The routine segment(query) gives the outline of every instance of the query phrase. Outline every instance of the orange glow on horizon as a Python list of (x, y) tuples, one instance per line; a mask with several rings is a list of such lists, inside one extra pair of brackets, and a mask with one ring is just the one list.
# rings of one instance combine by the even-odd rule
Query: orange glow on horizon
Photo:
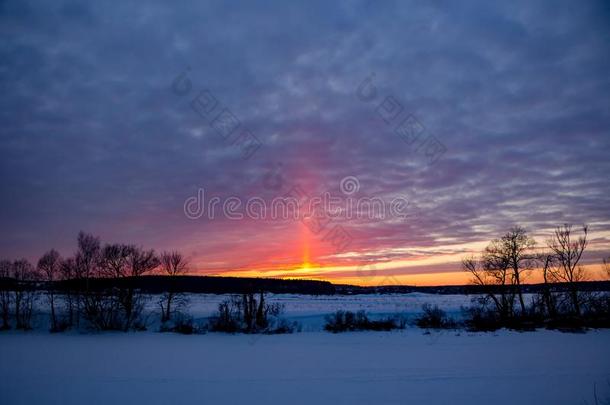
[[(401, 285), (426, 286), (463, 285), (471, 284), (472, 276), (461, 269), (461, 259), (471, 255), (479, 255), (489, 241), (454, 243), (451, 238), (439, 238), (436, 246), (395, 247), (376, 250), (373, 243), (369, 249), (361, 248), (357, 250), (336, 254), (328, 244), (310, 230), (306, 224), (297, 221), (287, 236), (283, 238), (281, 248), (273, 250), (271, 255), (261, 249), (257, 252), (253, 252), (250, 264), (232, 268), (223, 266), (204, 270), (205, 262), (201, 263), (201, 271), (195, 273), (219, 276), (322, 280), (338, 284), (348, 284), (364, 286)], [(609, 248), (607, 232), (591, 233), (591, 251), (606, 252)], [(587, 270), (589, 280), (603, 280), (601, 262), (583, 265)], [(522, 281), (527, 284), (542, 283), (540, 272), (533, 271)], [(534, 236), (541, 240), (549, 235), (542, 234)]]
[[(367, 274), (358, 274), (355, 267), (323, 267), (307, 262), (289, 268), (262, 271), (254, 269), (215, 274), (219, 276), (264, 278), (297, 279), (328, 281), (334, 284), (346, 284), (362, 286), (380, 286), (395, 285), (428, 286), (466, 285), (472, 284), (472, 278), (470, 274), (462, 270), (450, 271), (432, 271), (425, 273), (401, 274), (394, 274), (382, 272)], [(588, 280), (593, 281), (605, 280), (600, 266), (595, 264), (583, 266), (589, 274)], [(542, 276), (537, 271), (531, 271), (523, 282), (527, 284), (533, 284), (542, 283)], [(456, 263), (456, 269), (459, 269), (459, 263)]]

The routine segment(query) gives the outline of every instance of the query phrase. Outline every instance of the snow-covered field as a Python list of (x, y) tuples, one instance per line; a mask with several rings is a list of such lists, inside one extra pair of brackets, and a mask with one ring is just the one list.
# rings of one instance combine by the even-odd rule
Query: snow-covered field
[[(86, 334), (50, 334), (43, 331), (0, 333), (0, 404), (363, 404), (594, 404), (594, 386), (600, 403), (610, 399), (610, 330), (594, 331), (584, 334), (571, 334), (543, 330), (525, 333), (502, 331), (496, 333), (432, 332), (410, 327), (403, 331), (332, 334), (315, 330), (313, 321), (305, 333), (267, 336), (228, 335), (216, 333), (188, 336), (153, 332)], [(274, 296), (286, 304), (286, 316), (290, 319), (316, 319), (337, 309), (365, 309), (372, 313), (416, 312), (423, 302), (437, 303), (451, 312), (468, 303), (469, 297), (410, 295), (326, 297)], [(223, 296), (192, 296), (192, 314), (199, 319), (207, 316), (217, 308), (211, 299), (221, 300)]]
[[(311, 296), (292, 294), (267, 294), (266, 299), (271, 303), (279, 303), (284, 307), (283, 317), (291, 321), (297, 321), (303, 332), (322, 331), (325, 316), (338, 310), (358, 311), (363, 310), (373, 317), (379, 317), (397, 315), (413, 318), (421, 312), (421, 308), (424, 303), (436, 304), (452, 316), (457, 317), (461, 315), (460, 307), (469, 305), (472, 297), (461, 295), (437, 295), (416, 293), (408, 294), (384, 294)], [(197, 322), (204, 322), (217, 311), (219, 303), (227, 299), (227, 295), (203, 294), (192, 294), (188, 296), (189, 312)], [(152, 313), (159, 310), (155, 304), (159, 300), (151, 296), (148, 301), (148, 311)]]

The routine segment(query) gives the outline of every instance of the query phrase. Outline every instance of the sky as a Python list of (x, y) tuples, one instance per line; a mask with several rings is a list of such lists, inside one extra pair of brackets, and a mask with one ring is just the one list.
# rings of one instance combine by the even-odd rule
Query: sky
[[(81, 230), (100, 236), (103, 241), (133, 243), (159, 250), (176, 249), (188, 256), (193, 274), (310, 278), (369, 285), (394, 284), (455, 284), (469, 281), (458, 262), (519, 223), (543, 245), (555, 225), (589, 223), (591, 244), (584, 262), (594, 271), (610, 252), (610, 6), (604, 1), (425, 2), (397, 1), (218, 2), (116, 1), (105, 2), (2, 0), (0, 12), (0, 257), (36, 259), (51, 247), (68, 256), (76, 250), (76, 234)], [(326, 192), (345, 210), (312, 217), (276, 218), (220, 212), (210, 217), (207, 202), (216, 196), (222, 206), (244, 209), (250, 199), (266, 203), (295, 193), (309, 201)], [(347, 205), (378, 197), (387, 209), (383, 217), (344, 216)]]

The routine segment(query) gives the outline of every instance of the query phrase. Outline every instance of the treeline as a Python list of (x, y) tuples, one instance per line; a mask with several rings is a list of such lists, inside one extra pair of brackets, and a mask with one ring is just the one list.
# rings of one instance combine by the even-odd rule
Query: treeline
[[(426, 286), (392, 285), (368, 286), (342, 285), (333, 285), (335, 294), (344, 295), (388, 294), (405, 294), (417, 292), (421, 293), (447, 295), (474, 295), (487, 293), (491, 289), (495, 289), (498, 293), (502, 286), (484, 286), (472, 284), (466, 285)], [(583, 281), (575, 283), (580, 291), (588, 291), (593, 292), (606, 291), (610, 291), (610, 281)], [(544, 283), (531, 284), (522, 284), (523, 293), (530, 294), (537, 293), (543, 291), (546, 287)], [(553, 282), (553, 289), (558, 291), (570, 289), (567, 283), (561, 282)]]
[[(257, 291), (263, 291), (276, 294), (298, 294), (327, 295), (335, 293), (335, 286), (326, 281), (306, 280), (292, 280), (261, 278), (183, 275), (172, 280), (172, 287), (175, 291), (185, 293), (228, 294), (242, 294)], [(134, 280), (136, 287), (146, 294), (158, 294), (168, 291), (168, 278), (164, 275), (151, 274)], [(106, 278), (90, 280), (90, 289), (105, 289), (128, 281), (125, 279)], [(84, 288), (83, 280), (72, 279), (59, 281), (53, 284), (56, 291), (64, 291), (77, 288)]]
[[(162, 331), (190, 333), (204, 330), (251, 333), (287, 333), (296, 328), (281, 319), (282, 308), (267, 302), (264, 295), (265, 291), (328, 294), (342, 291), (349, 286), (334, 286), (328, 282), (287, 280), (188, 277), (189, 263), (178, 251), (160, 253), (130, 244), (110, 243), (102, 244), (98, 237), (81, 232), (77, 239), (77, 249), (73, 256), (63, 258), (53, 249), (45, 253), (34, 266), (26, 260), (0, 260), (0, 329), (31, 329), (37, 301), (44, 298), (49, 307), (50, 331), (57, 332), (72, 328), (89, 328), (99, 330), (140, 330), (146, 328), (147, 321), (144, 316), (145, 294), (156, 294)], [(473, 292), (477, 294), (474, 305), (464, 309), (464, 326), (476, 330), (492, 330), (504, 327), (522, 329), (542, 327), (563, 328), (610, 327), (610, 296), (607, 291), (595, 291), (601, 284), (592, 285), (585, 282), (590, 276), (580, 262), (588, 244), (588, 228), (584, 226), (576, 232), (569, 224), (557, 228), (544, 245), (540, 245), (521, 227), (515, 227), (499, 238), (494, 240), (478, 255), (463, 259), (462, 267), (473, 276)], [(195, 325), (188, 313), (188, 302), (184, 291), (195, 292), (239, 293), (219, 305), (218, 311), (207, 325)], [(355, 330), (405, 327), (401, 320), (371, 321), (362, 314), (338, 313), (328, 323), (327, 331)], [(458, 324), (437, 308), (428, 307), (417, 323), (420, 327), (454, 327)], [(536, 271), (544, 283), (529, 287), (524, 283)], [(610, 260), (603, 260), (603, 268), (610, 280)], [(396, 286), (390, 292), (397, 289), (413, 287)]]
[[(161, 330), (188, 333), (203, 330), (252, 333), (287, 333), (294, 328), (279, 317), (284, 308), (265, 302), (264, 292), (288, 293), (333, 294), (335, 289), (329, 282), (305, 280), (279, 280), (269, 279), (186, 276), (190, 263), (178, 252), (173, 251), (160, 253), (131, 244), (111, 243), (102, 244), (98, 237), (80, 231), (77, 240), (77, 250), (74, 255), (64, 258), (54, 249), (44, 253), (35, 266), (25, 259), (0, 261), (0, 330), (14, 329), (31, 330), (37, 301), (45, 300), (48, 307), (51, 332), (58, 332), (73, 328), (103, 330), (145, 330), (148, 314), (144, 314), (147, 293), (158, 296)], [(195, 325), (188, 311), (188, 302), (185, 292), (234, 293), (234, 297), (222, 303), (209, 325)]]
[[(102, 330), (127, 330), (144, 328), (142, 313), (144, 304), (143, 293), (138, 287), (138, 282), (144, 275), (156, 272), (165, 274), (168, 278), (168, 287), (159, 302), (163, 321), (169, 320), (179, 307), (180, 295), (172, 289), (172, 280), (186, 272), (188, 268), (187, 262), (179, 252), (164, 252), (158, 255), (155, 251), (129, 244), (111, 243), (102, 245), (98, 237), (81, 232), (77, 237), (77, 252), (71, 257), (63, 258), (53, 249), (45, 253), (35, 266), (24, 259), (14, 261), (0, 260), (0, 315), (2, 319), (1, 329), (31, 329), (34, 304), (43, 290), (49, 306), (51, 330), (55, 332), (82, 326)], [(105, 279), (120, 280), (98, 289), (99, 281)]]
[[(570, 224), (556, 227), (552, 236), (541, 246), (521, 226), (514, 227), (500, 238), (492, 240), (480, 255), (466, 258), (462, 262), (463, 269), (473, 275), (473, 282), (483, 293), (474, 306), (465, 310), (467, 322), (472, 329), (496, 329), (501, 327), (520, 328), (534, 328), (543, 326), (553, 328), (610, 327), (610, 295), (606, 292), (588, 291), (582, 287), (590, 275), (580, 262), (588, 245), (588, 226), (583, 226), (576, 231)], [(526, 300), (524, 281), (535, 272), (539, 272), (543, 282), (531, 300)], [(610, 279), (610, 261), (604, 259), (602, 266)]]

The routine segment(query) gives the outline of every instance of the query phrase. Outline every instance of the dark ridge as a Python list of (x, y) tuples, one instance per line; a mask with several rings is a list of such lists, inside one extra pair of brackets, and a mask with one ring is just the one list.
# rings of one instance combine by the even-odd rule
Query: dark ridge
[[(165, 276), (156, 276), (152, 275), (135, 278), (130, 277), (117, 279), (111, 278), (89, 279), (89, 288), (93, 290), (101, 290), (121, 286), (128, 286), (139, 289), (145, 293), (155, 294), (164, 292), (170, 289), (177, 292), (222, 294), (231, 293), (241, 294), (242, 293), (263, 291), (273, 293), (285, 293), (319, 295), (335, 294), (335, 288), (330, 282), (311, 280), (292, 280), (261, 278), (229, 277), (201, 276), (179, 276), (172, 278)], [(85, 288), (85, 280), (68, 280), (55, 283), (56, 290), (77, 290)]]
[[(337, 284), (333, 284), (327, 281), (286, 279), (203, 276), (180, 276), (173, 278), (166, 276), (152, 275), (135, 278), (106, 278), (90, 279), (88, 283), (83, 279), (75, 279), (53, 282), (54, 288), (58, 292), (84, 290), (88, 288), (95, 291), (116, 287), (129, 287), (139, 289), (145, 293), (155, 294), (164, 292), (170, 289), (177, 292), (225, 294), (237, 294), (262, 291), (273, 293), (284, 293), (314, 295), (385, 294), (401, 294), (417, 292), (435, 294), (483, 294), (491, 290), (496, 293), (501, 291), (501, 287), (469, 285), (437, 286), (408, 286), (398, 285), (376, 286), (361, 286)], [(578, 290), (583, 291), (610, 291), (610, 281), (586, 281), (576, 283)], [(18, 286), (39, 289), (47, 288), (47, 284), (43, 282), (33, 282), (16, 284), (14, 279), (6, 278), (0, 278), (0, 289), (13, 289)], [(522, 286), (524, 293), (537, 293), (543, 290), (545, 284), (526, 284)], [(569, 290), (567, 284), (563, 283), (550, 284), (551, 290), (557, 292)], [(506, 289), (512, 288), (508, 285)]]
[[(390, 294), (400, 293), (400, 294), (417, 292), (435, 294), (484, 294), (490, 292), (498, 293), (502, 290), (501, 286), (460, 285), (442, 286), (405, 286), (399, 285), (371, 286), (335, 285), (336, 294), (369, 294), (373, 293)], [(575, 283), (579, 291), (610, 291), (610, 281), (585, 281)], [(521, 286), (524, 293), (535, 293), (543, 291), (545, 284), (524, 284)], [(552, 292), (561, 292), (568, 291), (569, 286), (565, 283), (553, 283), (549, 285)], [(506, 286), (505, 290), (509, 290), (515, 286)]]

